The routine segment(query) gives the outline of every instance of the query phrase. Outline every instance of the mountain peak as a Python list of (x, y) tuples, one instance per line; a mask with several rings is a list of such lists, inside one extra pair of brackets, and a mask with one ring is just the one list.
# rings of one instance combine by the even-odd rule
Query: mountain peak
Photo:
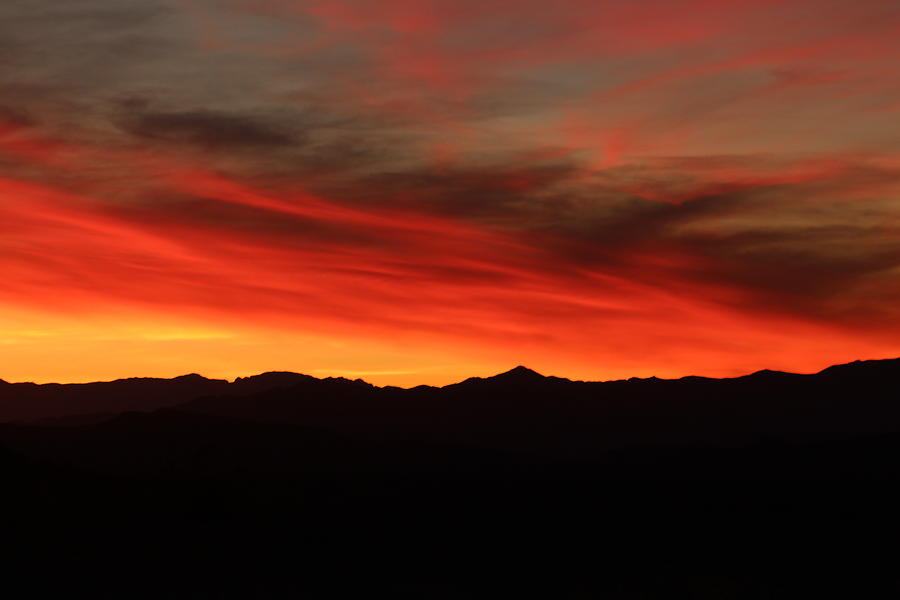
[(183, 382), (188, 381), (211, 381), (211, 380), (199, 374), (195, 373), (190, 373), (184, 375), (178, 376), (173, 378), (173, 381), (179, 381)]
[(274, 381), (278, 380), (289, 381), (305, 380), (316, 379), (311, 376), (287, 371), (269, 371), (244, 377), (237, 377), (234, 381), (234, 383), (246, 383), (254, 381), (260, 381), (269, 380)]
[(449, 388), (454, 388), (458, 386), (490, 384), (520, 384), (544, 381), (556, 378), (548, 378), (535, 371), (521, 365), (519, 365), (507, 371), (488, 377), (471, 377), (459, 383), (446, 386)]
[(789, 376), (794, 374), (783, 371), (767, 369), (762, 369), (745, 376), (743, 377), (752, 378), (766, 378)]
[(491, 379), (501, 378), (506, 379), (526, 379), (524, 378), (533, 379), (537, 378), (544, 379), (545, 377), (539, 373), (522, 365), (518, 365), (512, 369), (494, 376)]

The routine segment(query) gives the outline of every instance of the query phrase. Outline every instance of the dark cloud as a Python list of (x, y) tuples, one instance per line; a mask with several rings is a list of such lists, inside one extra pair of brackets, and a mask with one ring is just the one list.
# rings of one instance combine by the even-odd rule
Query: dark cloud
[(34, 127), (37, 123), (36, 118), (26, 110), (21, 107), (0, 105), (0, 124), (4, 124), (8, 126), (21, 127)]
[(158, 141), (199, 146), (205, 149), (220, 151), (292, 146), (301, 142), (300, 134), (290, 130), (287, 124), (254, 116), (219, 112), (211, 110), (198, 109), (180, 112), (137, 112), (124, 118), (120, 126), (132, 136)]
[(562, 163), (529, 165), (505, 163), (482, 166), (417, 169), (376, 173), (353, 182), (356, 192), (348, 196), (372, 204), (388, 202), (409, 207), (417, 207), (442, 214), (481, 220), (496, 224), (509, 224), (520, 227), (528, 218), (528, 212), (535, 199), (556, 185), (565, 182), (577, 174), (575, 165)]
[(684, 206), (632, 203), (631, 212), (623, 210), (581, 226), (573, 243), (560, 245), (568, 261), (595, 268), (609, 268), (646, 281), (664, 280), (711, 285), (730, 292), (717, 300), (747, 311), (768, 310), (827, 320), (849, 318), (861, 326), (876, 320), (885, 301), (854, 293), (861, 286), (894, 280), (900, 264), (900, 236), (885, 234), (883, 222), (865, 206), (842, 207), (829, 219), (823, 202), (808, 201), (801, 186), (781, 186), (725, 195), (699, 198)]

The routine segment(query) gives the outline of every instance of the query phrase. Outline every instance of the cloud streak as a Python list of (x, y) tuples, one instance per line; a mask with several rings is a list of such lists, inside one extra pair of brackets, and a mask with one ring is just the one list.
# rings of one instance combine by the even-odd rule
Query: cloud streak
[[(900, 137), (889, 106), (900, 102), (896, 68), (887, 57), (896, 50), (900, 14), (891, 3), (655, 1), (638, 9), (627, 3), (569, 1), (550, 10), (540, 3), (390, 2), (385, 3), (240, 1), (227, 3), (87, 0), (62, 8), (15, 2), (0, 7), (12, 69), (0, 109), (0, 303), (37, 333), (0, 348), (11, 355), (39, 342), (95, 374), (129, 335), (97, 343), (103, 330), (134, 331), (134, 361), (119, 368), (170, 374), (177, 358), (213, 375), (242, 375), (260, 363), (223, 355), (223, 347), (276, 360), (290, 347), (297, 358), (284, 368), (379, 372), (380, 382), (439, 383), (513, 361), (575, 377), (738, 373), (763, 367), (803, 370), (857, 357), (896, 354), (900, 344)], [(76, 358), (74, 337), (98, 346), (97, 356)], [(166, 339), (152, 337), (155, 322), (165, 323)]]

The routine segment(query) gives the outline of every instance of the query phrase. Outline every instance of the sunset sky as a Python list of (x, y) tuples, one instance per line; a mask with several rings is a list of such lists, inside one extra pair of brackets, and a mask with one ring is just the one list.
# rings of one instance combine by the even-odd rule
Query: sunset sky
[(2, 0), (0, 15), (0, 378), (9, 381), (74, 381), (197, 373), (226, 379), (275, 369), (363, 378), (377, 384), (443, 384), (524, 364), (547, 374), (594, 380), (635, 376), (738, 375), (765, 368), (810, 372), (839, 361), (900, 356), (900, 2), (883, 0)]

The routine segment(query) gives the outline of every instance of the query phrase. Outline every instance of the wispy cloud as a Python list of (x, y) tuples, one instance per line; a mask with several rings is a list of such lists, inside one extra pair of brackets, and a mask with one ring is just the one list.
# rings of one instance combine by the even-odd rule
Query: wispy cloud
[[(807, 368), (864, 355), (892, 354), (900, 347), (900, 129), (889, 107), (900, 103), (900, 73), (891, 58), (900, 51), (900, 12), (893, 2), (770, 2), (689, 0), (636, 3), (571, 0), (559, 3), (415, 1), (355, 2), (88, 0), (56, 5), (9, 1), (0, 7), (0, 66), (9, 74), (0, 85), (0, 260), (3, 306), (44, 318), (51, 338), (60, 318), (99, 314), (183, 317), (191, 327), (159, 327), (164, 332), (228, 331), (218, 343), (236, 350), (256, 335), (273, 335), (267, 357), (309, 334), (392, 356), (376, 366), (357, 353), (344, 371), (431, 377), (428, 365), (408, 366), (416, 351), (436, 364), (521, 363), (587, 378), (637, 373), (744, 372), (757, 367)], [(251, 371), (217, 356), (223, 373)]]

